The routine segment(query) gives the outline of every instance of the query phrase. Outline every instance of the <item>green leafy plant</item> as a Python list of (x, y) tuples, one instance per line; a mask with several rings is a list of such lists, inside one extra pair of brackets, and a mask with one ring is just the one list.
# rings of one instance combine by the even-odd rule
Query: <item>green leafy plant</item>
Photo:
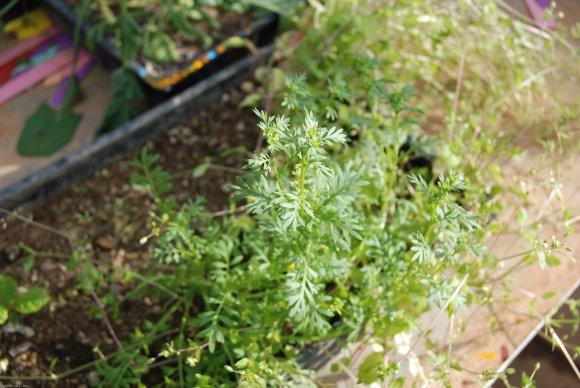
[(0, 275), (0, 326), (8, 320), (11, 313), (30, 314), (37, 312), (43, 308), (49, 301), (49, 297), (43, 289), (38, 287), (34, 287), (22, 292), (17, 292), (17, 282), (12, 278), (6, 275)]
[[(551, 157), (565, 157), (578, 142), (573, 123), (577, 115), (576, 106), (549, 104), (552, 110), (542, 116), (532, 105), (550, 95), (538, 76), (559, 57), (539, 56), (540, 48), (561, 48), (568, 55), (575, 55), (556, 34), (551, 40), (500, 12), (497, 3), (456, 2), (444, 3), (427, 0), (409, 0), (393, 2), (311, 2), (313, 6), (294, 18), (297, 29), (282, 37), (274, 68), (260, 68), (261, 90), (245, 99), (245, 106), (261, 102), (263, 110), (255, 109), (263, 141), (245, 165), (248, 172), (230, 186), (233, 195), (229, 208), (212, 214), (201, 197), (178, 202), (173, 195), (172, 177), (158, 162), (162, 159), (145, 148), (133, 162), (132, 184), (145, 187), (155, 205), (140, 243), (151, 245), (154, 261), (141, 273), (127, 272), (123, 278), (134, 299), (151, 298), (162, 307), (158, 319), (138, 325), (118, 350), (95, 361), (99, 386), (140, 385), (157, 375), (154, 384), (169, 386), (314, 386), (321, 383), (308, 363), (308, 352), (330, 342), (341, 348), (368, 346), (373, 350), (360, 361), (346, 350), (333, 360), (332, 370), (344, 372), (353, 383), (452, 385), (451, 374), (465, 368), (453, 353), (453, 335), (463, 329), (459, 313), (466, 308), (490, 307), (490, 331), (498, 320), (491, 306), (512, 301), (510, 275), (527, 264), (547, 268), (567, 259), (567, 247), (557, 238), (547, 239), (540, 234), (546, 206), (536, 216), (527, 210), (533, 188), (550, 191), (550, 199), (562, 198), (561, 186), (555, 176), (534, 182), (534, 169)], [(541, 157), (512, 183), (507, 162), (524, 156), (518, 133), (526, 119), (535, 129), (533, 141), (541, 150)], [(525, 237), (526, 245), (516, 254), (502, 257), (490, 249), (489, 240), (506, 231)], [(449, 321), (449, 341), (441, 346), (429, 338), (436, 321), (445, 315)], [(498, 378), (506, 382), (510, 369), (500, 372), (490, 370), (469, 372), (482, 381)], [(431, 372), (424, 373), (414, 348), (423, 340)], [(561, 201), (557, 209), (569, 234), (573, 217)], [(192, 171), (199, 178), (212, 164), (207, 160)], [(496, 54), (500, 47), (506, 57), (523, 61), (501, 61)], [(532, 376), (522, 375), (522, 384), (533, 387)], [(406, 366), (419, 372), (415, 377), (402, 374)], [(119, 302), (107, 305), (118, 316)], [(435, 318), (425, 323), (424, 313), (432, 312)], [(572, 73), (563, 60), (559, 66)]]
[(127, 122), (139, 113), (139, 105), (145, 98), (141, 85), (129, 65), (133, 62), (138, 61), (150, 70), (160, 66), (156, 71), (163, 73), (162, 66), (184, 61), (184, 53), (191, 54), (195, 49), (184, 49), (175, 43), (198, 44), (199, 48), (207, 48), (214, 42), (213, 35), (222, 28), (215, 14), (232, 12), (240, 14), (258, 10), (270, 10), (281, 14), (289, 12), (292, 7), (292, 2), (238, 0), (200, 1), (182, 0), (178, 1), (158, 0), (141, 1), (136, 3), (125, 0), (101, 0), (94, 2), (83, 0), (75, 7), (79, 18), (77, 29), (86, 19), (90, 20), (93, 24), (87, 35), (87, 46), (93, 51), (97, 43), (110, 39), (120, 52), (122, 67), (114, 72), (112, 78), (113, 96), (102, 121), (96, 131), (97, 137)]
[[(244, 304), (241, 295), (265, 295), (284, 312), (293, 337), (288, 344), (308, 344), (322, 338), (374, 341), (381, 343), (386, 351), (363, 362), (363, 381), (390, 380), (408, 354), (390, 366), (384, 364), (387, 350), (393, 348), (392, 338), (417, 326), (420, 314), (433, 306), (446, 311), (449, 316), (471, 303), (484, 303), (493, 295), (485, 283), (508, 285), (509, 270), (497, 280), (491, 276), (498, 263), (509, 258), (496, 258), (485, 247), (486, 234), (501, 231), (496, 215), (503, 210), (497, 199), (510, 190), (501, 176), (497, 152), (516, 157), (522, 149), (491, 128), (484, 133), (479, 127), (511, 108), (495, 105), (478, 97), (458, 103), (457, 85), (449, 90), (448, 113), (441, 119), (454, 130), (422, 141), (438, 154), (439, 176), (423, 169), (415, 169), (408, 161), (414, 157), (406, 142), (411, 137), (425, 139), (419, 115), (424, 111), (413, 105), (414, 87), (393, 83), (407, 77), (420, 85), (418, 100), (430, 104), (441, 104), (424, 85), (438, 83), (437, 77), (449, 77), (448, 71), (426, 75), (409, 69), (425, 70), (421, 61), (407, 61), (404, 75), (393, 73), (390, 67), (402, 61), (395, 50), (399, 29), (382, 22), (386, 16), (411, 26), (419, 21), (419, 3), (432, 10), (437, 19), (451, 10), (425, 2), (409, 1), (392, 8), (328, 2), (323, 13), (314, 7), (311, 18), (300, 19), (300, 44), (281, 46), (287, 68), (261, 71), (268, 76), (260, 98), (286, 117), (258, 113), (266, 148), (247, 162), (252, 174), (238, 181), (235, 198), (248, 201), (243, 207), (252, 215), (257, 227), (243, 231), (242, 243), (222, 236), (218, 256), (212, 256), (211, 244), (196, 243), (196, 260), (211, 260), (218, 271), (209, 279), (223, 281), (230, 292), (212, 298), (200, 322), (209, 350), (223, 346), (226, 353), (244, 355), (243, 367), (252, 361), (251, 377), (263, 384), (273, 383), (269, 374), (279, 362), (249, 355), (241, 343), (230, 340), (231, 327), (253, 327), (243, 321)], [(511, 269), (536, 259), (544, 267), (547, 257), (566, 251), (562, 243), (533, 240), (532, 246)], [(506, 25), (506, 31), (528, 37), (516, 21), (506, 18), (495, 8), (485, 8), (485, 25), (478, 34), (495, 24)], [(494, 86), (463, 83), (464, 93), (503, 93), (513, 82), (502, 74), (492, 76)], [(460, 23), (440, 38), (459, 43), (468, 5), (452, 9)], [(439, 370), (437, 378), (447, 382), (450, 367), (462, 369), (445, 353), (434, 364)], [(226, 281), (236, 266), (252, 285), (275, 283), (244, 291), (235, 288), (241, 281)], [(510, 42), (509, 50), (531, 57), (537, 55), (519, 46), (523, 39)], [(197, 370), (221, 361), (203, 352)], [(529, 102), (546, 92), (536, 85), (525, 92)], [(479, 111), (478, 115), (458, 118), (459, 107), (464, 112)], [(254, 267), (270, 272), (264, 280), (254, 273)], [(231, 359), (227, 369), (244, 378)], [(256, 251), (264, 264), (251, 264)], [(417, 42), (403, 41), (399, 47), (412, 47)], [(204, 215), (191, 219), (200, 228)], [(472, 147), (470, 155), (463, 153), (466, 142)], [(505, 104), (520, 102), (504, 96)], [(477, 130), (478, 142), (468, 142)], [(237, 217), (222, 224), (241, 223)], [(500, 148), (487, 147), (500, 139)], [(507, 32), (496, 36), (500, 45)], [(253, 309), (263, 310), (257, 298)], [(481, 168), (481, 158), (491, 160)], [(232, 232), (229, 226), (217, 235)], [(417, 29), (417, 39), (426, 31)], [(441, 60), (450, 61), (452, 57), (442, 55)], [(281, 334), (281, 343), (291, 338)], [(253, 95), (245, 101), (259, 101)], [(470, 124), (456, 124), (463, 119)], [(225, 381), (213, 374), (215, 381)]]
[[(153, 165), (157, 158), (144, 151), (135, 165), (142, 172), (134, 177), (134, 182), (145, 184), (161, 210), (161, 216), (153, 216), (154, 236), (159, 236), (157, 256), (161, 263), (176, 263), (173, 274), (179, 278), (182, 271), (195, 275), (187, 281), (198, 283), (197, 277), (211, 280), (213, 287), (193, 287), (204, 299), (205, 309), (194, 318), (184, 318), (185, 325), (198, 332), (194, 341), (207, 341), (196, 349), (201, 352), (193, 368), (198, 383), (203, 376), (211, 375), (215, 381), (225, 382), (232, 371), (244, 379), (273, 383), (282, 376), (306, 383), (307, 374), (297, 369), (296, 359), (287, 359), (291, 347), (315, 342), (321, 338), (339, 338), (342, 334), (356, 339), (361, 331), (381, 336), (394, 335), (410, 326), (427, 305), (431, 293), (443, 293), (439, 298), (446, 299), (446, 278), (437, 278), (466, 249), (471, 235), (478, 227), (471, 215), (452, 200), (455, 191), (466, 189), (462, 174), (451, 172), (436, 184), (429, 184), (417, 176), (408, 176), (408, 182), (416, 186), (414, 201), (428, 202), (429, 216), (421, 216), (417, 207), (409, 207), (407, 198), (389, 217), (388, 222), (380, 211), (384, 203), (399, 202), (386, 194), (377, 201), (373, 189), (365, 195), (364, 188), (377, 182), (373, 164), (361, 157), (341, 163), (328, 157), (346, 147), (347, 137), (341, 129), (321, 127), (311, 112), (305, 112), (300, 123), (296, 115), (294, 123), (282, 116), (272, 117), (263, 112), (256, 112), (261, 120), (259, 126), (268, 142), (267, 147), (247, 162), (252, 173), (233, 186), (237, 199), (247, 201), (245, 208), (254, 217), (249, 226), (244, 225), (244, 216), (225, 218), (221, 224), (207, 218), (199, 207), (201, 203), (179, 206), (171, 199), (162, 199), (162, 193), (168, 193), (167, 174)], [(428, 256), (419, 258), (419, 239)], [(183, 333), (173, 343), (183, 342)], [(284, 357), (271, 356), (284, 351)], [(374, 154), (378, 162), (382, 156)], [(235, 238), (241, 232), (243, 239)]]
[[(356, 3), (327, 3), (324, 12), (315, 8), (299, 22), (300, 44), (281, 46), (287, 68), (260, 70), (267, 76), (261, 95), (248, 97), (245, 102), (266, 100), (280, 115), (257, 111), (265, 146), (248, 161), (249, 174), (232, 186), (238, 206), (219, 221), (204, 211), (200, 200), (181, 205), (162, 193), (170, 193), (169, 176), (154, 165), (156, 157), (145, 153), (134, 164), (142, 171), (133, 181), (146, 185), (160, 211), (152, 217), (152, 231), (146, 239), (157, 238), (156, 258), (162, 263), (173, 263), (172, 276), (182, 280), (162, 280), (195, 293), (204, 303), (184, 306), (181, 331), (163, 357), (183, 355), (175, 345), (182, 344), (184, 353), (196, 354), (187, 366), (182, 357), (177, 357), (178, 368), (165, 370), (166, 381), (189, 381), (200, 384), (313, 385), (311, 374), (300, 368), (297, 350), (329, 338), (344, 344), (360, 340), (381, 345), (382, 349), (363, 360), (357, 377), (366, 384), (379, 380), (400, 384), (405, 380), (397, 375), (400, 365), (410, 357), (410, 351), (393, 360), (388, 352), (397, 349), (396, 336), (420, 327), (420, 314), (435, 307), (452, 318), (464, 307), (491, 300), (492, 290), (485, 284), (507, 281), (510, 270), (498, 279), (491, 277), (498, 263), (509, 258), (496, 258), (484, 247), (488, 232), (500, 229), (494, 219), (501, 210), (497, 198), (509, 190), (497, 174), (499, 162), (493, 160), (482, 170), (480, 158), (495, 158), (497, 151), (518, 155), (518, 148), (504, 141), (499, 149), (484, 146), (502, 137), (492, 130), (479, 133), (480, 139), (469, 144), (473, 153), (458, 160), (454, 143), (465, 145), (466, 140), (445, 140), (446, 132), (429, 137), (421, 129), (421, 110), (412, 102), (423, 101), (431, 108), (439, 103), (423, 84), (437, 81), (435, 76), (405, 70), (404, 76), (390, 70), (400, 59), (394, 46), (396, 28), (381, 30), (384, 18), (407, 12), (403, 23), (418, 22), (418, 2), (409, 1), (392, 8)], [(512, 269), (535, 258), (542, 264), (566, 248), (558, 241), (546, 242), (536, 239)], [(450, 368), (462, 369), (449, 353), (439, 352), (433, 356), (434, 378), (449, 383)], [(417, 167), (410, 163), (417, 148), (408, 144), (411, 137), (438, 154), (437, 166)], [(484, 123), (490, 116), (475, 115), (467, 126), (457, 127), (458, 118), (457, 94), (449, 100), (448, 123), (456, 131)], [(460, 103), (462, 111), (498, 112), (482, 98)], [(421, 2), (434, 9), (433, 14), (442, 16), (448, 9)], [(407, 77), (420, 85), (419, 90), (399, 82)], [(483, 86), (466, 83), (465, 90), (477, 90)], [(508, 86), (502, 74), (493, 81)], [(422, 71), (421, 62), (407, 63)], [(466, 10), (456, 8), (459, 21)], [(242, 208), (251, 216), (234, 214)], [(525, 53), (515, 43), (514, 52)], [(186, 336), (187, 326), (196, 335)], [(188, 314), (204, 306), (196, 316)]]
[[(202, 1), (182, 0), (177, 1), (157, 0), (142, 1), (137, 3), (124, 0), (101, 0), (94, 3), (92, 7), (93, 18), (96, 22), (93, 27), (93, 34), (100, 40), (111, 36), (121, 51), (123, 60), (128, 61), (143, 55), (146, 59), (161, 65), (179, 61), (182, 54), (178, 49), (175, 37), (179, 36), (179, 41), (192, 43), (196, 43), (203, 48), (208, 48), (214, 41), (213, 36), (222, 29), (217, 14), (231, 12), (241, 14), (258, 10), (268, 10), (282, 14), (287, 13), (293, 8), (292, 2), (273, 1), (235, 0)], [(90, 37), (92, 46), (96, 43)]]

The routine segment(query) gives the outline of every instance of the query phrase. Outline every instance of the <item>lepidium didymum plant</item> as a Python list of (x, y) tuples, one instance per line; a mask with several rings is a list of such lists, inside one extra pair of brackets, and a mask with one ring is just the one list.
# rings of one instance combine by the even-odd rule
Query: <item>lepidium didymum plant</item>
[[(247, 210), (258, 220), (258, 239), (269, 244), (268, 258), (277, 268), (279, 297), (290, 321), (288, 329), (297, 334), (306, 344), (321, 338), (347, 339), (352, 342), (372, 335), (383, 344), (384, 358), (391, 347), (394, 336), (413, 327), (420, 314), (432, 304), (443, 306), (454, 295), (453, 302), (460, 305), (466, 302), (461, 292), (468, 270), (444, 276), (444, 272), (464, 255), (477, 255), (480, 249), (476, 218), (455, 201), (466, 186), (463, 174), (452, 171), (429, 185), (420, 175), (408, 175), (389, 188), (395, 194), (376, 196), (385, 179), (380, 171), (389, 152), (393, 138), (375, 133), (401, 130), (389, 123), (383, 127), (369, 128), (357, 146), (357, 154), (349, 152), (345, 135), (341, 129), (321, 127), (310, 112), (304, 113), (302, 123), (294, 125), (285, 117), (269, 117), (265, 112), (257, 112), (261, 119), (260, 126), (268, 145), (247, 163), (252, 172), (249, 178), (240, 179), (236, 197), (248, 200)], [(394, 362), (381, 376), (385, 379), (397, 371), (398, 363)], [(372, 382), (379, 376), (373, 372), (368, 376), (363, 376), (363, 381)], [(386, 367), (382, 360), (377, 366)], [(397, 165), (386, 165), (393, 170)]]
[[(404, 174), (396, 156), (404, 138), (391, 135), (404, 130), (404, 120), (387, 119), (368, 123), (356, 144), (351, 144), (341, 128), (321, 125), (313, 113), (297, 109), (290, 118), (257, 111), (266, 146), (247, 162), (249, 172), (233, 185), (234, 198), (248, 214), (233, 212), (219, 221), (204, 215), (202, 202), (197, 201), (195, 217), (188, 217), (192, 204), (162, 206), (163, 215), (153, 217), (159, 238), (156, 251), (162, 269), (171, 263), (172, 271), (156, 279), (176, 297), (173, 313), (181, 315), (179, 332), (157, 358), (176, 358), (179, 368), (165, 368), (165, 379), (203, 386), (249, 384), (253, 386), (306, 386), (315, 384), (308, 363), (301, 350), (329, 339), (344, 345), (357, 341), (379, 343), (383, 349), (365, 362), (373, 368), (361, 368), (358, 374), (361, 382), (390, 379), (404, 360), (390, 358), (396, 335), (417, 327), (419, 316), (434, 304), (449, 308), (468, 303), (466, 278), (480, 238), (476, 217), (456, 202), (468, 185), (462, 173), (451, 171), (433, 181), (427, 181), (413, 169)], [(447, 271), (459, 262), (467, 263), (463, 272)], [(186, 217), (189, 229), (173, 230)], [(142, 160), (137, 166), (151, 170), (152, 164)], [(143, 174), (152, 177), (164, 174)]]
[(270, 117), (264, 112), (256, 112), (262, 121), (259, 125), (268, 144), (266, 148), (248, 162), (248, 166), (254, 173), (248, 180), (240, 179), (240, 185), (232, 187), (238, 192), (237, 198), (249, 200), (247, 208), (250, 213), (255, 214), (264, 235), (277, 248), (275, 260), (281, 264), (287, 278), (285, 284), (289, 316), (300, 330), (326, 332), (330, 327), (327, 318), (342, 310), (343, 302), (323, 292), (326, 283), (344, 280), (348, 275), (351, 264), (346, 257), (353, 238), (361, 241), (361, 212), (357, 211), (359, 199), (359, 186), (366, 184), (361, 179), (361, 169), (354, 162), (341, 166), (328, 160), (327, 149), (345, 146), (346, 137), (341, 129), (321, 127), (311, 113), (307, 112), (302, 125), (292, 126), (288, 118), (282, 116)]

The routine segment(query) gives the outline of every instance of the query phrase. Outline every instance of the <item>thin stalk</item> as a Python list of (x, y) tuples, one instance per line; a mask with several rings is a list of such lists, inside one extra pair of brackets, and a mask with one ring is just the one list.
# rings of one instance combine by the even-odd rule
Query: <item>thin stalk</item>
[(300, 166), (299, 187), (299, 202), (301, 205), (304, 199), (305, 191), (304, 185), (306, 176), (306, 167), (305, 163), (301, 160)]
[[(0, 380), (5, 380), (12, 381), (16, 380), (29, 381), (58, 381), (82, 371), (91, 367), (100, 362), (108, 360), (115, 356), (118, 352), (118, 350), (107, 355), (59, 374), (54, 374), (42, 376), (8, 376), (0, 375)], [(147, 341), (143, 340), (138, 343), (127, 346), (127, 349), (131, 349), (135, 347), (140, 347)], [(161, 338), (165, 336), (174, 332), (174, 330), (170, 330), (159, 335), (154, 338), (155, 339)]]
[(505, 278), (510, 274), (520, 267), (524, 262), (525, 264), (525, 257), (523, 257), (515, 264), (509, 269), (501, 275), (493, 279), (492, 278), (492, 282), (497, 282)]
[[(95, 290), (88, 275), (81, 265), (81, 273), (85, 280), (89, 286), (89, 293), (102, 314), (103, 320), (106, 328), (117, 347), (121, 350), (122, 345), (106, 312), (104, 305)], [(23, 222), (55, 234), (67, 240), (68, 243), (72, 251), (75, 252), (77, 248), (75, 241), (68, 234), (50, 226), (31, 220), (16, 213), (0, 208), (0, 214), (11, 215)]]
[(429, 324), (422, 332), (421, 334), (415, 341), (409, 349), (397, 362), (399, 364), (409, 356), (412, 351), (418, 344), (427, 334), (431, 329), (434, 325), (437, 320), (441, 317), (442, 313), (446, 310), (449, 305), (456, 297), (459, 293), (461, 289), (467, 281), (469, 274), (466, 274), (462, 280), (459, 284), (455, 289), (453, 293), (439, 311), (433, 320)]
[(0, 18), (1, 18), (13, 8), (20, 0), (11, 0), (9, 3), (2, 7), (4, 8), (0, 9)]
[(577, 367), (574, 361), (570, 355), (568, 351), (558, 335), (553, 329), (554, 328), (550, 327), (549, 330), (550, 333), (560, 348), (565, 357), (575, 374), (578, 380), (580, 381), (580, 372)]
[[(184, 314), (181, 320), (180, 329), (180, 335), (183, 340), (185, 337), (184, 333), (185, 329), (185, 324), (187, 321), (189, 317), (189, 312), (191, 305), (189, 302), (186, 306)], [(184, 377), (183, 364), (183, 358), (181, 353), (177, 353), (178, 355), (178, 369), (180, 384), (181, 387), (185, 387)]]
[(271, 158), (271, 163), (274, 175), (278, 184), (285, 196), (286, 194), (286, 192), (280, 175), (277, 169), (275, 157), (272, 160)]
[(106, 0), (97, 0), (100, 10), (104, 18), (107, 23), (112, 24), (116, 22), (116, 18), (114, 14), (108, 4)]

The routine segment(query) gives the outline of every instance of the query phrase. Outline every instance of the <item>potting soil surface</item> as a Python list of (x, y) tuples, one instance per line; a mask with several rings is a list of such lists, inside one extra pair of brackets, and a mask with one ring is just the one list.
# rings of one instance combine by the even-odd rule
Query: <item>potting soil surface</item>
[[(29, 339), (20, 333), (0, 333), (0, 375), (38, 376), (47, 374), (52, 360), (59, 359), (53, 371), (61, 373), (96, 359), (97, 355), (92, 350), (96, 344), (105, 355), (116, 349), (100, 318), (96, 317), (92, 308), (93, 301), (78, 288), (77, 271), (69, 271), (66, 266), (69, 259), (70, 247), (65, 239), (58, 238), (54, 233), (28, 225), (12, 217), (8, 217), (0, 234), (0, 272), (16, 279), (19, 285), (43, 287), (51, 296), (51, 303), (38, 313), (22, 317), (20, 323), (32, 329), (33, 334)], [(145, 231), (149, 229), (148, 216), (154, 205), (144, 191), (130, 184), (130, 175), (136, 170), (128, 165), (138, 152), (109, 167), (99, 170), (83, 181), (73, 185), (56, 195), (34, 204), (18, 212), (51, 227), (72, 233), (72, 237), (83, 244), (83, 249), (99, 271), (112, 279), (112, 288), (96, 286), (101, 297), (110, 291), (120, 299), (136, 285), (127, 285), (122, 276), (128, 271), (144, 273), (151, 259), (152, 245), (138, 243)], [(249, 151), (254, 151), (258, 136), (257, 119), (250, 109), (238, 110), (237, 106), (244, 95), (238, 90), (233, 90), (206, 108), (147, 144), (151, 152), (161, 154), (159, 163), (174, 175), (172, 194), (180, 203), (199, 194), (208, 198), (208, 210), (219, 210), (227, 206), (230, 194), (227, 187), (244, 163)], [(113, 320), (114, 327), (120, 338), (125, 339), (146, 320), (156, 321), (162, 314), (162, 307), (158, 301), (146, 298), (141, 301), (128, 301), (122, 304), (120, 317)], [(73, 374), (59, 381), (58, 386), (79, 386), (87, 383), (96, 376), (90, 368), (85, 371)], [(28, 256), (21, 243), (47, 253), (39, 256), (29, 272), (23, 271), (22, 264)], [(210, 168), (204, 177), (197, 179), (192, 178), (192, 169), (203, 161), (208, 156), (221, 168)], [(145, 383), (160, 381), (154, 373), (146, 378)], [(242, 85), (247, 93), (254, 85), (247, 82)], [(10, 349), (16, 354), (9, 356)]]

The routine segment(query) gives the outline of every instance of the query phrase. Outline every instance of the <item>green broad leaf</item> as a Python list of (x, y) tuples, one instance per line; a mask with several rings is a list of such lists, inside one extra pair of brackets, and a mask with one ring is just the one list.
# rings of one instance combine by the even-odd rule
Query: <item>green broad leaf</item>
[(33, 255), (28, 255), (24, 260), (22, 265), (25, 273), (28, 273), (34, 265), (35, 263), (36, 257)]
[(42, 288), (35, 287), (17, 296), (14, 303), (14, 307), (17, 312), (24, 314), (29, 314), (37, 312), (49, 302), (49, 297), (46, 292)]
[(13, 301), (16, 292), (17, 284), (15, 280), (10, 277), (6, 275), (0, 275), (0, 304), (7, 305), (11, 305)]
[(256, 223), (254, 219), (253, 218), (249, 216), (244, 214), (235, 218), (234, 222), (236, 226), (237, 227), (242, 230), (249, 230), (254, 227), (255, 227)]
[(558, 266), (562, 264), (562, 260), (556, 256), (550, 255), (548, 257), (547, 255), (546, 262), (547, 266), (552, 266), (550, 267)]
[(136, 116), (140, 111), (134, 106), (135, 102), (143, 100), (145, 95), (138, 81), (130, 69), (121, 67), (113, 72), (112, 78), (113, 96), (111, 101), (108, 106), (101, 123), (96, 131), (95, 136), (97, 137), (114, 129), (124, 124)]
[(358, 375), (359, 382), (365, 384), (372, 384), (378, 380), (378, 375), (380, 370), (384, 365), (384, 353), (380, 352), (376, 352), (366, 357), (361, 364), (359, 368)]
[(383, 338), (390, 338), (397, 334), (405, 331), (409, 329), (410, 325), (405, 319), (401, 318), (388, 318), (379, 322), (376, 328), (377, 334)]
[(59, 150), (69, 142), (72, 138), (82, 117), (82, 116), (67, 108), (57, 111), (43, 103), (39, 107), (27, 120), (18, 142), (17, 149), (20, 154), (26, 156), (48, 156)]
[(556, 292), (554, 291), (548, 291), (542, 294), (542, 296), (543, 299), (549, 299), (555, 296), (556, 294)]
[(65, 99), (64, 97), (63, 107), (67, 108), (71, 106), (80, 96), (81, 98), (82, 92), (80, 86), (79, 81), (76, 75), (74, 75), (70, 77), (69, 76), (67, 89), (65, 93)]
[(221, 152), (220, 155), (221, 158), (225, 158), (229, 156), (241, 154), (245, 154), (249, 152), (247, 148), (243, 145), (242, 145), (234, 147), (230, 148), (229, 148)]
[(261, 100), (261, 95), (258, 93), (251, 93), (246, 96), (238, 105), (238, 107), (243, 108), (250, 107), (254, 107), (258, 106), (258, 105)]
[(224, 343), (225, 339), (220, 329), (217, 325), (211, 325), (199, 333), (199, 336), (207, 339), (209, 344), (208, 348), (211, 354), (215, 351), (216, 345), (218, 343)]
[(170, 36), (160, 31), (155, 31), (146, 35), (143, 47), (143, 51), (146, 56), (153, 61), (162, 64), (166, 64), (174, 61), (178, 59), (178, 50), (175, 43)]
[(235, 363), (235, 367), (238, 369), (245, 369), (249, 367), (250, 361), (248, 358), (244, 357)]
[(207, 156), (202, 163), (194, 168), (192, 175), (193, 178), (198, 178), (204, 176), (207, 171), (211, 163), (211, 159)]
[(403, 377), (399, 377), (391, 382), (389, 385), (390, 388), (403, 388), (405, 380)]
[(226, 47), (231, 48), (239, 48), (246, 47), (248, 43), (248, 40), (238, 36), (235, 36), (228, 38), (224, 43)]
[(124, 12), (118, 17), (119, 35), (119, 43), (122, 60), (124, 67), (132, 60), (138, 51), (142, 41), (142, 31), (139, 25), (129, 12)]
[(460, 364), (457, 360), (451, 360), (449, 364), (450, 368), (451, 368), (457, 371), (462, 371), (463, 369)]
[(174, 28), (180, 31), (185, 32), (189, 37), (200, 40), (203, 45), (211, 44), (211, 37), (208, 44), (208, 37), (199, 27), (198, 29), (195, 24), (191, 23), (186, 14), (175, 9), (177, 7), (169, 7), (169, 17), (170, 21)]
[(0, 325), (2, 325), (7, 321), (8, 317), (8, 310), (4, 305), (0, 305)]

